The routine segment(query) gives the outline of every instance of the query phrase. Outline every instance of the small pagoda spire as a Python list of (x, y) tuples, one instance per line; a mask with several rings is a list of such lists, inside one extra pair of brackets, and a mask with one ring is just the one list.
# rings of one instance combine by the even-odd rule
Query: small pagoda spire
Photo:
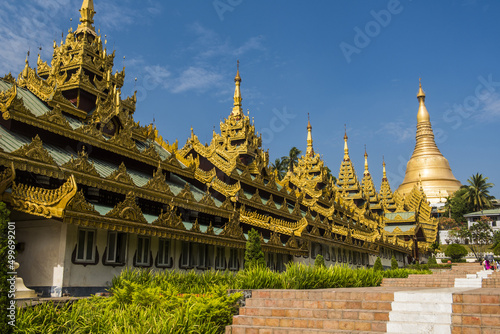
[(312, 127), (310, 123), (309, 112), (308, 114), (308, 119), (307, 132), (308, 130), (307, 137), (307, 144), (306, 157), (313, 157), (314, 155), (313, 145), (312, 134)]
[(94, 8), (93, 0), (83, 0), (83, 2), (80, 10), (80, 16), (81, 14), (80, 21), (81, 22), (74, 34), (83, 33), (88, 33), (94, 36), (97, 36), (95, 29), (93, 25), (94, 22), (93, 17), (95, 13)]
[(421, 78), (419, 78), (419, 90), (417, 96), (417, 98), (419, 102), (419, 108), (417, 116), (417, 121), (420, 122), (430, 121), (430, 117), (426, 107), (425, 104), (425, 94), (422, 88), (421, 82)]
[(349, 159), (349, 154), (348, 145), (347, 143), (348, 137), (346, 133), (346, 124), (344, 124), (345, 131), (344, 140), (344, 161), (350, 160)]
[(386, 165), (385, 160), (383, 155), (383, 176), (382, 180), (387, 180), (386, 169)]
[(365, 145), (365, 151), (364, 155), (365, 159), (365, 163), (364, 168), (365, 166), (364, 172), (364, 176), (369, 175), (368, 164), (368, 155), (366, 149), (366, 143)]
[(240, 89), (241, 78), (239, 72), (239, 60), (237, 60), (237, 73), (234, 80), (235, 84), (234, 101), (234, 105), (232, 111), (232, 115), (236, 117), (236, 119), (240, 119), (243, 115), (242, 110), (242, 105), (241, 103), (242, 99)]

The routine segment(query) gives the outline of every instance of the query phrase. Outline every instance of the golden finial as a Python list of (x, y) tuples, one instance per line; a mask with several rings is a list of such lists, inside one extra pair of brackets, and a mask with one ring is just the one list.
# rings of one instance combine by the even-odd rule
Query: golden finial
[(94, 22), (93, 17), (96, 12), (94, 10), (93, 0), (83, 0), (83, 2), (80, 11), (80, 22), (81, 22), (78, 26), (77, 31), (76, 29), (75, 34), (82, 33), (80, 32), (88, 33), (94, 36), (98, 36), (95, 32), (95, 28), (93, 26)]
[(383, 179), (387, 179), (386, 172), (386, 165), (385, 160), (383, 155)]
[(430, 117), (425, 105), (425, 94), (422, 88), (421, 82), (421, 78), (419, 78), (419, 90), (417, 96), (418, 101), (419, 99), (419, 108), (417, 116), (417, 122), (425, 122), (430, 121)]
[(240, 89), (241, 78), (239, 74), (239, 59), (237, 62), (237, 73), (235, 79), (234, 78), (235, 83), (235, 87), (234, 98), (233, 96), (234, 101), (232, 113), (233, 116), (238, 120), (243, 116), (242, 109), (242, 105), (241, 103), (242, 99)]
[(344, 140), (344, 161), (350, 160), (349, 159), (349, 155), (348, 146), (347, 142), (348, 138), (346, 131), (346, 124), (344, 124), (345, 131)]
[(308, 114), (307, 137), (307, 143), (306, 156), (309, 157), (313, 157), (314, 155), (313, 145), (312, 134), (312, 127), (310, 123), (310, 121), (309, 112)]
[(365, 175), (369, 174), (368, 169), (368, 159), (367, 161), (368, 155), (366, 149), (366, 144), (364, 145), (365, 149), (365, 155), (364, 153), (365, 161), (365, 169), (364, 173)]

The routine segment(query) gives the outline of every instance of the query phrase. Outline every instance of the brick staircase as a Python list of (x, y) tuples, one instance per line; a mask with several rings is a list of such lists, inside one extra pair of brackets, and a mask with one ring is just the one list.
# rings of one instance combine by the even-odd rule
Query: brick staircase
[(239, 315), (233, 317), (233, 325), (226, 328), (226, 334), (299, 334), (348, 333), (385, 333), (392, 302), (394, 298), (394, 289), (377, 287), (378, 288), (350, 288), (319, 290), (253, 290), (251, 298), (246, 300), (246, 306), (240, 309)]
[(453, 294), (453, 302), (452, 327), (451, 334), (480, 333), (487, 334), (500, 333), (500, 293), (499, 289), (484, 288)]
[[(458, 263), (453, 265), (451, 270), (438, 272), (431, 275), (409, 275), (408, 279), (394, 278), (384, 278), (381, 286), (386, 287), (414, 287), (431, 288), (433, 287), (438, 288), (455, 287), (455, 283), (456, 279), (465, 279), (469, 275), (476, 274), (484, 268), (478, 263)], [(485, 279), (483, 282), (487, 281), (489, 279)], [(481, 285), (477, 286), (481, 288)]]
[[(253, 290), (251, 298), (246, 299), (246, 305), (239, 310), (239, 315), (233, 317), (233, 324), (226, 327), (226, 334), (315, 334), (338, 333), (453, 333), (500, 333), (500, 272), (484, 273), (480, 264), (455, 264), (451, 270), (427, 275), (411, 275), (406, 279), (384, 279), (381, 287), (314, 290)], [(475, 288), (474, 284), (460, 288), (456, 288), (456, 280), (468, 280), (472, 282), (478, 278), (483, 288)]]

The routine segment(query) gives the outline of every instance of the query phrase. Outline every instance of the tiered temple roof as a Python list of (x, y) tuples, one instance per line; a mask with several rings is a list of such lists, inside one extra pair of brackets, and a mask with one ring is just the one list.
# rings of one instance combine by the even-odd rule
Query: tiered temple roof
[(269, 167), (269, 153), (262, 149), (262, 140), (249, 116), (242, 112), (241, 78), (238, 65), (235, 80), (234, 102), (231, 112), (220, 124), (220, 133), (214, 132), (210, 144), (202, 144), (193, 130), (184, 147), (166, 142), (153, 125), (142, 126), (134, 120), (136, 97), (120, 98), (126, 69), (113, 73), (114, 52), (109, 55), (93, 25), (94, 12), (93, 1), (85, 0), (82, 5), (80, 23), (76, 31), (70, 30), (59, 46), (55, 44), (51, 65), (38, 58), (36, 70), (28, 62), (16, 81), (10, 74), (0, 80), (0, 164), (3, 168), (0, 181), (3, 200), (9, 203), (14, 211), (59, 220), (66, 223), (238, 248), (244, 248), (248, 229), (255, 228), (263, 235), (265, 251), (294, 255), (307, 255), (311, 242), (338, 246), (368, 254), (378, 254), (380, 247), (409, 254), (414, 246), (409, 233), (400, 236), (386, 229), (389, 224), (400, 221), (398, 214), (405, 223), (422, 224), (427, 244), (435, 234), (435, 224), (430, 218), (426, 200), (420, 191), (413, 192), (403, 200), (392, 196), (385, 172), (380, 194), (377, 193), (366, 163), (362, 186), (358, 181), (349, 155), (346, 133), (343, 159), (336, 187), (332, 182), (321, 158), (313, 149), (312, 127), (308, 119), (306, 153), (282, 181)]

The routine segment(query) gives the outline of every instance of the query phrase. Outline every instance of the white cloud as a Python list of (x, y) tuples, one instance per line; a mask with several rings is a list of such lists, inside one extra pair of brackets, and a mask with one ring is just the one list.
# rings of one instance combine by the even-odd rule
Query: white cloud
[(485, 100), (482, 103), (482, 107), (479, 114), (477, 116), (478, 120), (483, 121), (491, 121), (492, 119), (499, 118), (500, 116), (500, 94), (496, 93), (494, 93)]
[(395, 137), (398, 142), (402, 142), (410, 139), (414, 137), (415, 133), (415, 129), (409, 126), (403, 122), (386, 122), (382, 127), (382, 128), (377, 131), (377, 133), (388, 134), (391, 136)]

